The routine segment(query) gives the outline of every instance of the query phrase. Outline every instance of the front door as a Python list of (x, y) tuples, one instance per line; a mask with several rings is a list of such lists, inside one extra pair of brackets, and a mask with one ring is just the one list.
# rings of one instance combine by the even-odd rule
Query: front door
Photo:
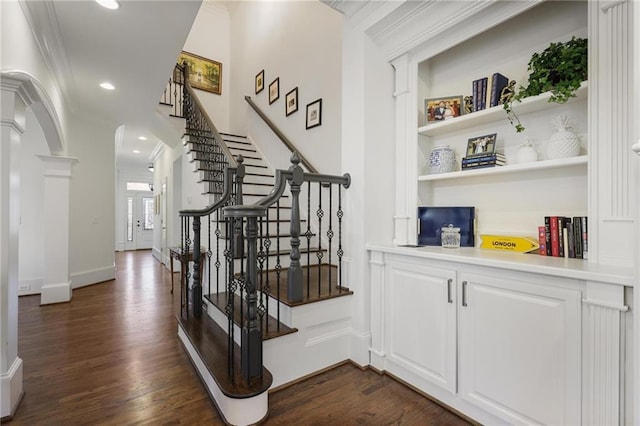
[(153, 244), (154, 210), (154, 199), (152, 193), (148, 192), (140, 192), (136, 193), (131, 193), (127, 198), (127, 237), (125, 246), (125, 250), (151, 249)]

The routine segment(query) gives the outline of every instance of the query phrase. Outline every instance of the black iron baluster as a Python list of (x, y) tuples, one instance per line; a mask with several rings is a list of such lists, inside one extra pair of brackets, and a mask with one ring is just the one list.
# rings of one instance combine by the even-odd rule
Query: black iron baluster
[(188, 258), (189, 252), (191, 249), (191, 240), (190, 236), (191, 228), (191, 220), (188, 216), (186, 219), (186, 226), (185, 231), (186, 235), (185, 244), (185, 251), (182, 252), (183, 260), (181, 263), (181, 271), (184, 270), (185, 280), (184, 279), (185, 306), (185, 310), (186, 318), (189, 319), (189, 283), (191, 278), (191, 274), (189, 266)]
[[(269, 208), (266, 211), (266, 218), (263, 220), (267, 222), (265, 228), (266, 229), (264, 241), (265, 255), (265, 268), (262, 274), (264, 275), (264, 286), (263, 290), (265, 294), (266, 298), (266, 315), (267, 321), (266, 330), (267, 334), (269, 330), (268, 322), (269, 314), (269, 300), (271, 292), (270, 285), (269, 255), (270, 251), (271, 242), (269, 228)], [(277, 320), (279, 323), (279, 316)]]
[(228, 353), (228, 370), (229, 376), (233, 381), (235, 373), (234, 363), (235, 351), (234, 336), (235, 332), (233, 319), (235, 314), (234, 296), (235, 294), (237, 283), (234, 272), (233, 246), (234, 242), (229, 236), (232, 228), (231, 219), (225, 217), (225, 234), (228, 238), (225, 238), (225, 256), (227, 272), (226, 277), (226, 291), (227, 301), (225, 311), (227, 317)]
[[(280, 248), (280, 199), (277, 200), (276, 207), (276, 231), (275, 235), (276, 241), (276, 263), (275, 267), (276, 275), (276, 283), (277, 317), (279, 321), (280, 315), (280, 301), (281, 279), (281, 273), (282, 265), (281, 267)], [(280, 331), (280, 326), (278, 321), (277, 329)]]
[(318, 250), (316, 254), (318, 261), (318, 297), (322, 296), (321, 295), (322, 277), (322, 261), (323, 257), (322, 246), (322, 219), (324, 215), (324, 212), (322, 208), (322, 183), (318, 181), (318, 209), (316, 213), (318, 218)]
[(342, 185), (338, 185), (338, 209), (337, 213), (338, 221), (338, 248), (337, 253), (339, 266), (338, 267), (338, 271), (339, 275), (338, 280), (338, 292), (342, 292), (342, 259), (343, 255), (342, 242), (342, 223), (343, 213), (341, 199), (341, 192)]
[(220, 238), (221, 234), (220, 227), (220, 210), (215, 212), (216, 231), (215, 229), (216, 243), (216, 259), (215, 263), (216, 271), (216, 295), (219, 296), (220, 290), (219, 283), (220, 285), (220, 268), (221, 264), (220, 259)]
[(312, 232), (311, 231), (311, 191), (311, 181), (307, 181), (307, 230), (305, 234), (307, 241), (307, 261), (306, 266), (307, 274), (306, 272), (307, 280), (307, 295), (309, 296), (311, 293), (310, 287), (311, 279), (311, 241)]
[(332, 293), (332, 239), (334, 235), (332, 227), (333, 224), (332, 219), (333, 206), (332, 189), (333, 185), (329, 184), (328, 186), (329, 194), (329, 208), (328, 213), (329, 221), (327, 234), (328, 240), (328, 273), (329, 291), (329, 295), (333, 294)]
[[(259, 241), (259, 249), (257, 254), (258, 268), (258, 272), (259, 276), (258, 280), (259, 284), (259, 297), (258, 312), (260, 325), (260, 329), (263, 329), (265, 317), (264, 316), (265, 309), (264, 300), (264, 269), (265, 255), (263, 241), (263, 219), (264, 218), (260, 217), (258, 227), (259, 225), (259, 233), (258, 237)], [(268, 327), (268, 318), (266, 322)]]
[(194, 241), (193, 246), (193, 286), (192, 290), (193, 310), (194, 316), (197, 318), (201, 318), (202, 314), (202, 286), (200, 270), (201, 258), (200, 260), (201, 251), (200, 249), (201, 237), (200, 233), (201, 229), (201, 223), (200, 216), (194, 216), (193, 219)]

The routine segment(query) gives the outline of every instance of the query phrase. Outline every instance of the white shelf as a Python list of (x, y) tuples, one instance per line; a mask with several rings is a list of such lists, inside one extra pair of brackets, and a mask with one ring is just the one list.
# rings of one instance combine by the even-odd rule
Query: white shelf
[[(431, 123), (418, 129), (419, 134), (427, 136), (435, 136), (469, 128), (494, 121), (503, 120), (508, 120), (506, 113), (502, 105), (494, 107), (460, 116), (452, 119), (441, 121)], [(526, 98), (521, 101), (513, 104), (513, 109), (516, 114), (521, 115), (549, 108), (549, 100), (551, 96), (551, 92), (546, 92), (539, 95)], [(578, 90), (575, 98), (571, 98), (567, 103), (571, 103), (581, 101), (587, 98), (587, 90), (588, 82), (584, 81)]]
[(429, 181), (453, 179), (502, 174), (515, 173), (530, 171), (543, 170), (555, 168), (563, 168), (581, 165), (586, 165), (589, 157), (585, 155), (583, 156), (574, 157), (563, 159), (538, 161), (529, 163), (517, 164), (467, 170), (445, 173), (424, 175), (418, 176), (418, 181)]

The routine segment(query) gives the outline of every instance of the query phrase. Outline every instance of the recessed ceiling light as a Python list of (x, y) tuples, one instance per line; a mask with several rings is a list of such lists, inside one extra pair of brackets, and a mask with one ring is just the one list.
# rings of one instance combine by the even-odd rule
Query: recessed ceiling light
[(96, 0), (97, 3), (104, 7), (108, 9), (114, 10), (119, 8), (119, 3), (115, 0)]
[(141, 140), (147, 140), (147, 137), (143, 136), (139, 136), (138, 139)]
[(140, 151), (136, 149), (132, 151), (134, 154), (139, 154), (140, 152)]
[(100, 83), (100, 87), (106, 90), (113, 90), (116, 88), (111, 83), (107, 82), (102, 82), (104, 83)]

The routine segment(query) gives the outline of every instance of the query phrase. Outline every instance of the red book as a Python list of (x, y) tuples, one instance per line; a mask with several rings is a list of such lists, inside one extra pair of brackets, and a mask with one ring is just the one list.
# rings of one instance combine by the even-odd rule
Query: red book
[(560, 257), (559, 229), (558, 224), (558, 216), (551, 216), (550, 219), (551, 246), (551, 252), (552, 256), (556, 257)]
[(539, 226), (538, 228), (539, 248), (539, 254), (543, 256), (547, 256), (546, 247), (546, 237), (545, 226)]

